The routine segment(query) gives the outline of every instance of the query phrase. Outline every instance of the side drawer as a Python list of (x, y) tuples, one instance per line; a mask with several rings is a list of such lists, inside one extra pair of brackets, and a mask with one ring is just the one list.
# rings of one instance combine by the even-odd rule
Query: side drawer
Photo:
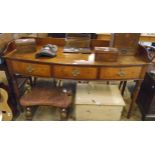
[(84, 66), (83, 68), (83, 66), (81, 67), (77, 66), (79, 67), (73, 66), (60, 66), (56, 65), (55, 67), (54, 65), (54, 76), (57, 78), (76, 79), (86, 80), (89, 79), (87, 80), (92, 79), (96, 79), (97, 75), (97, 70), (96, 68)]
[(100, 79), (110, 79), (108, 80), (112, 79), (110, 80), (115, 79), (139, 79), (141, 75), (142, 67), (138, 67), (140, 66), (136, 67), (102, 67), (100, 70)]
[(51, 66), (49, 65), (39, 64), (24, 62), (16, 61), (12, 61), (12, 70), (16, 73), (27, 75), (37, 76), (46, 77), (51, 77)]

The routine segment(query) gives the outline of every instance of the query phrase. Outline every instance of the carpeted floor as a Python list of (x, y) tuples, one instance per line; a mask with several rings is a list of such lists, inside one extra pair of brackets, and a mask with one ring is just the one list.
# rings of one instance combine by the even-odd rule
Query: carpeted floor
[[(39, 106), (41, 107), (38, 107), (34, 115), (33, 120), (34, 121), (56, 121), (60, 120), (59, 112), (57, 108), (48, 107), (44, 106)], [(128, 88), (133, 86), (133, 82), (129, 82), (125, 90), (124, 96), (123, 97), (126, 104), (122, 113), (121, 121), (139, 121), (141, 120), (141, 116), (138, 106), (135, 104), (133, 108), (132, 115), (130, 119), (127, 119), (127, 113), (129, 106), (130, 101), (131, 103), (130, 93)], [(74, 110), (72, 110), (71, 112), (70, 110), (68, 121), (73, 121), (74, 119)], [(16, 118), (16, 121), (23, 121), (25, 120), (24, 113), (21, 113), (19, 117)]]

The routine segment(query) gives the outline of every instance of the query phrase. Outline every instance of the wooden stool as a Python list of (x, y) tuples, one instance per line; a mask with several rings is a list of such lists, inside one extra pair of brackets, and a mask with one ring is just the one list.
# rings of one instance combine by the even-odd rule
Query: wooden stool
[(37, 106), (50, 106), (57, 107), (61, 110), (60, 111), (61, 120), (65, 120), (67, 117), (67, 113), (68, 109), (72, 102), (72, 92), (69, 90), (53, 86), (51, 82), (49, 81), (40, 81), (36, 83), (35, 87), (32, 87), (31, 91), (30, 91), (26, 94), (22, 96), (20, 100), (20, 104), (24, 107), (25, 107), (26, 111), (25, 115), (27, 120), (32, 120), (32, 107)]

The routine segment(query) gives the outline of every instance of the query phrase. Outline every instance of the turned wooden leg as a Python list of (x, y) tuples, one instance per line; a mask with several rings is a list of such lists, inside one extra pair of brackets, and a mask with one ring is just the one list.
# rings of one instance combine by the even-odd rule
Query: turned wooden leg
[(26, 107), (25, 110), (26, 110), (25, 113), (26, 120), (32, 120), (32, 107)]
[(61, 109), (60, 110), (60, 116), (61, 120), (67, 120), (67, 109), (65, 108)]
[(130, 118), (131, 116), (132, 109), (134, 104), (136, 100), (141, 86), (142, 82), (143, 81), (137, 80), (136, 83), (133, 94), (131, 103), (130, 104), (127, 116), (127, 118)]

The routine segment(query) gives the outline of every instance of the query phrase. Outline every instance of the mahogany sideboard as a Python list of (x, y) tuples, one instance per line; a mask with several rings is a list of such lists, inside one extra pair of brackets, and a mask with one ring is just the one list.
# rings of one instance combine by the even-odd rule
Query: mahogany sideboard
[[(75, 53), (64, 53), (63, 48), (65, 44), (65, 40), (56, 38), (35, 38), (37, 43), (37, 50), (32, 53), (21, 53), (17, 52), (14, 46), (9, 53), (4, 56), (6, 60), (9, 71), (9, 73), (12, 78), (17, 99), (19, 98), (19, 92), (17, 87), (16, 80), (13, 75), (17, 73), (19, 74), (32, 76), (41, 77), (61, 79), (84, 80), (90, 81), (91, 80), (103, 80), (107, 81), (114, 80), (122, 81), (135, 80), (136, 83), (127, 117), (129, 118), (131, 115), (132, 108), (134, 104), (138, 94), (142, 81), (144, 78), (147, 69), (150, 62), (147, 61), (141, 51), (137, 50), (137, 55), (119, 55), (117, 62), (96, 62), (94, 59), (94, 53), (89, 54)], [(56, 58), (35, 58), (35, 54), (39, 51), (42, 46), (49, 43), (54, 44), (58, 46), (58, 50)], [(91, 39), (91, 46), (92, 50), (95, 46), (109, 46), (109, 41), (99, 40), (95, 40)]]

